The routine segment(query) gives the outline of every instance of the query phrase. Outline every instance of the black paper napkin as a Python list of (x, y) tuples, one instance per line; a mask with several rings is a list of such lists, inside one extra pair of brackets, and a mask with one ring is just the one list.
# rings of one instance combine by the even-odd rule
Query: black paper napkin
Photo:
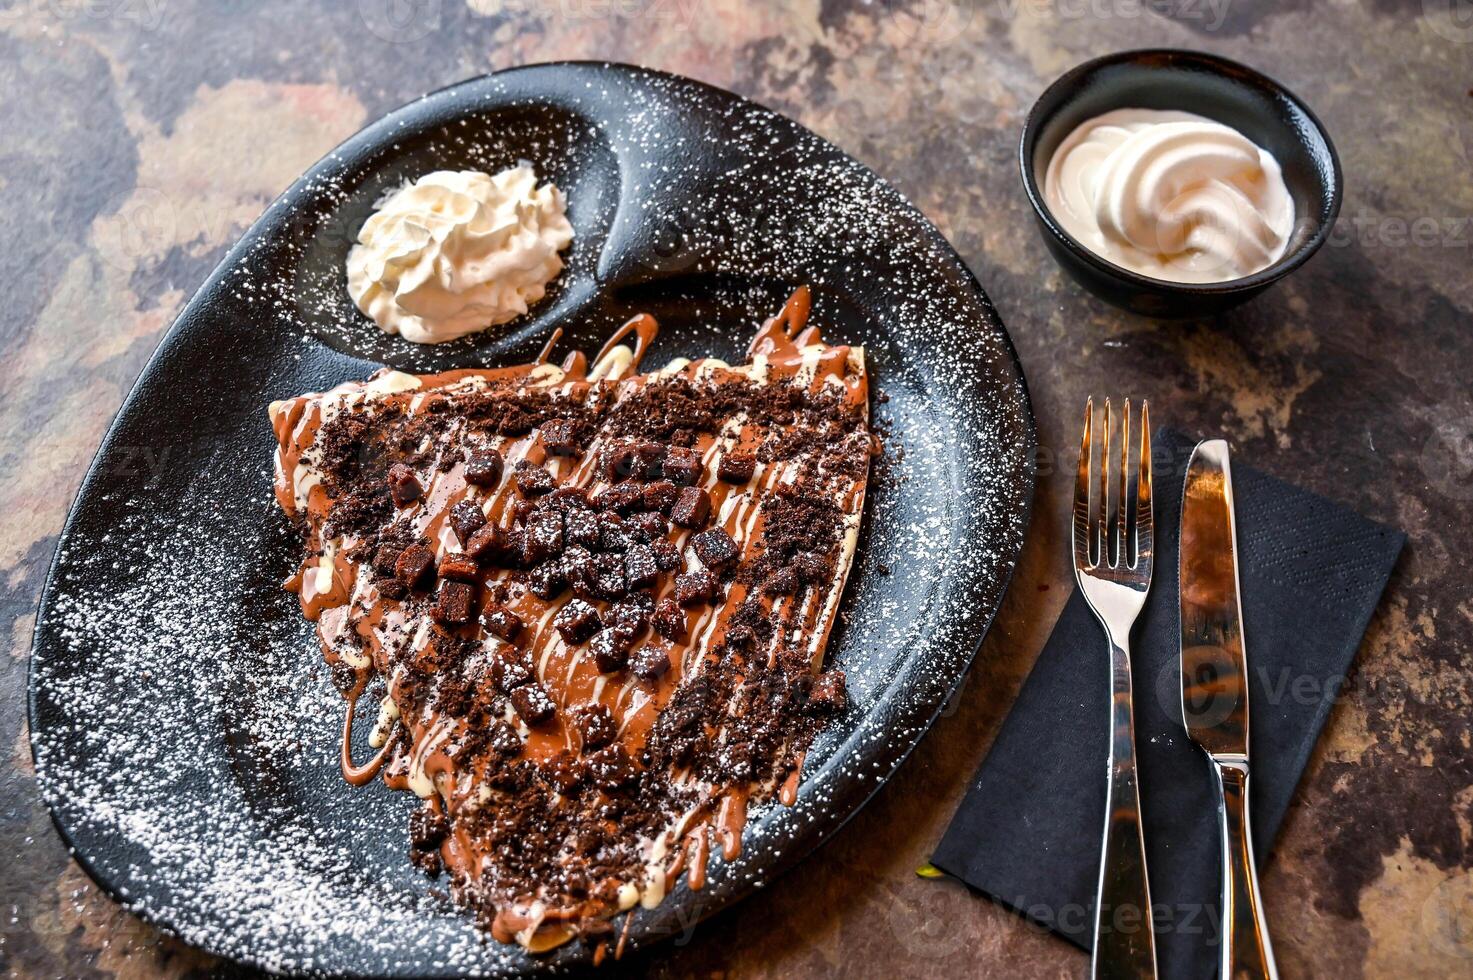
[[(1104, 810), (1108, 720), (1108, 658), (1103, 631), (1077, 591), (1072, 595), (933, 857), (934, 865), (1082, 946), (1090, 945)], [(1263, 864), (1318, 735), (1340, 689), (1405, 538), (1403, 534), (1255, 470), (1235, 458), (1233, 467), (1245, 640), (1250, 674), (1252, 818), (1257, 858)], [(1220, 933), (1218, 831), (1209, 761), (1185, 735), (1180, 716), (1177, 562), (1180, 504), (1186, 465), (1195, 442), (1164, 428), (1156, 434), (1153, 454), (1157, 553), (1152, 589), (1134, 632), (1135, 720), (1144, 827), (1162, 977), (1214, 977)]]

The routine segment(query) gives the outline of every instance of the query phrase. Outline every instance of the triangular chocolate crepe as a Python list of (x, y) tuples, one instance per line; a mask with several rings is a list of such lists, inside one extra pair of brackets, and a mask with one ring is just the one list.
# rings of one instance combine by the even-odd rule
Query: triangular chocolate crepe
[[(449, 868), (456, 895), (487, 919), (496, 938), (546, 950), (576, 935), (599, 943), (613, 915), (638, 903), (656, 905), (682, 869), (699, 888), (713, 837), (729, 858), (738, 852), (748, 801), (794, 796), (805, 749), (826, 718), (843, 704), (843, 674), (819, 668), (854, 550), (873, 445), (867, 422), (867, 383), (862, 349), (825, 345), (806, 321), (809, 295), (802, 289), (759, 331), (744, 365), (680, 360), (648, 374), (634, 373), (657, 328), (648, 316), (629, 322), (589, 367), (581, 353), (553, 363), (415, 376), (395, 372), (273, 404), (278, 501), (304, 529), (307, 557), (292, 581), (349, 704), (343, 770), (357, 784), (382, 775), (427, 801), (412, 824), (413, 857), (430, 872)], [(377, 709), (373, 760), (350, 759), (352, 709)]]

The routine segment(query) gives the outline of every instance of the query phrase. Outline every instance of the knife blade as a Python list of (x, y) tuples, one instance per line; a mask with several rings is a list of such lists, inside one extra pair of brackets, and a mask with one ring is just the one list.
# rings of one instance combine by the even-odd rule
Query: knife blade
[(1229, 452), (1224, 440), (1200, 442), (1188, 463), (1182, 507), (1179, 563), (1182, 691), (1183, 716), (1188, 735), (1210, 755), (1247, 758), (1249, 750), (1249, 714), (1246, 659), (1239, 594), (1235, 524)]
[(1179, 565), (1182, 709), (1187, 735), (1209, 755), (1217, 793), (1220, 840), (1222, 921), (1224, 926), (1219, 952), (1219, 977), (1277, 979), (1276, 966), (1258, 885), (1252, 842), (1249, 799), (1249, 708), (1248, 673), (1241, 606), (1233, 490), (1229, 452), (1225, 440), (1200, 442), (1189, 459), (1181, 511)]

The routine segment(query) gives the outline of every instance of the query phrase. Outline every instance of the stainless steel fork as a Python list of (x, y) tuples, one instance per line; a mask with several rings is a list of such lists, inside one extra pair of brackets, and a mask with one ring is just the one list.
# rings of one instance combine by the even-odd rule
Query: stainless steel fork
[(1096, 509), (1091, 506), (1093, 479), (1092, 444), (1094, 406), (1092, 397), (1087, 404), (1073, 510), (1073, 550), (1076, 580), (1088, 604), (1104, 628), (1108, 640), (1111, 669), (1110, 734), (1106, 810), (1097, 895), (1091, 974), (1097, 978), (1156, 977), (1156, 957), (1139, 799), (1133, 718), (1130, 631), (1142, 608), (1151, 583), (1153, 563), (1153, 523), (1149, 407), (1142, 401), (1140, 449), (1135, 486), (1129, 482), (1130, 402), (1126, 400), (1120, 425), (1119, 480), (1112, 480), (1112, 431), (1115, 423), (1110, 401), (1106, 399)]

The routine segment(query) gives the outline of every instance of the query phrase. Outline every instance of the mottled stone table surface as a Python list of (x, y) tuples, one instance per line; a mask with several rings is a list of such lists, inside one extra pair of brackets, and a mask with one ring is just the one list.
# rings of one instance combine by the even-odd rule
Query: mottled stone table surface
[[(694, 76), (786, 111), (890, 179), (940, 226), (983, 282), (1012, 332), (1034, 395), (1042, 448), (1036, 512), (1022, 566), (967, 684), (915, 754), (871, 804), (798, 872), (638, 964), (656, 975), (1080, 976), (1084, 955), (957, 885), (916, 878), (1068, 594), (1065, 464), (1086, 393), (1149, 395), (1158, 422), (1227, 436), (1252, 463), (1404, 529), (1411, 539), (1291, 809), (1263, 883), (1284, 976), (1424, 977), (1473, 975), (1473, 595), (1468, 586), (1473, 533), (1473, 9), (1466, 0), (1292, 0), (963, 0), (365, 0), (328, 5), (160, 0), (0, 0), (0, 348), (4, 361), (0, 446), (6, 491), (0, 511), (0, 600), (10, 651), (0, 670), (0, 963), (12, 976), (177, 976), (235, 972), (122, 913), (71, 862), (37, 797), (24, 718), (27, 661), (37, 599), (65, 513), (108, 422), (176, 313), (234, 240), (301, 171), (362, 125), (421, 93), (480, 73), (543, 59), (594, 58), (637, 62)], [(1311, 104), (1334, 136), (1346, 171), (1345, 205), (1331, 244), (1281, 287), (1216, 322), (1162, 324), (1124, 315), (1083, 294), (1046, 256), (1018, 181), (1014, 150), (1024, 113), (1048, 80), (1087, 57), (1148, 44), (1201, 48), (1249, 62), (1286, 82)]]

